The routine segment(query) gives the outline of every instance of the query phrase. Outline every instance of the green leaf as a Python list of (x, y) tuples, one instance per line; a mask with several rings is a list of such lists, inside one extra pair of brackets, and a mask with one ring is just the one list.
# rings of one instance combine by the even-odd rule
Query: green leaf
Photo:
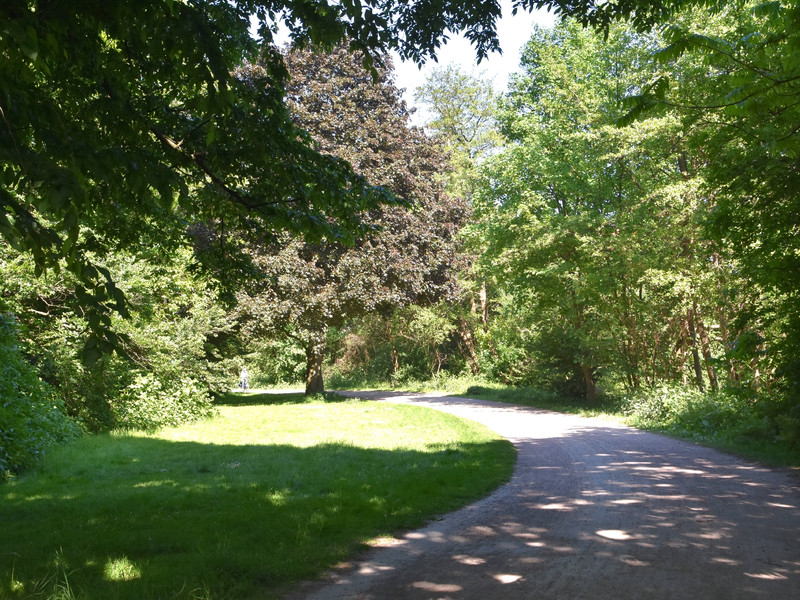
[(83, 364), (87, 367), (91, 367), (105, 355), (100, 346), (100, 340), (94, 335), (90, 335), (85, 342), (81, 351), (81, 359)]
[(207, 147), (212, 145), (216, 138), (218, 130), (215, 124), (211, 122), (207, 129), (206, 140), (205, 142)]
[(38, 57), (39, 53), (38, 35), (32, 27), (27, 27), (25, 31), (25, 35), (21, 36), (19, 40), (20, 46), (26, 56), (35, 62)]

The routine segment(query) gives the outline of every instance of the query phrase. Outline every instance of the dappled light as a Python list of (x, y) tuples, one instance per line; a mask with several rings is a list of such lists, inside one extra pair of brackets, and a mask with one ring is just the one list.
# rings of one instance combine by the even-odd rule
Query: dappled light
[(520, 455), (512, 482), (493, 495), (419, 531), (405, 535), (394, 545), (371, 554), (363, 561), (373, 572), (336, 573), (333, 585), (296, 596), (318, 599), (338, 597), (383, 598), (389, 589), (398, 598), (607, 598), (611, 592), (617, 598), (792, 598), (800, 588), (800, 498), (796, 478), (709, 449), (607, 423), (563, 415), (484, 402), (471, 404), (459, 399), (420, 395), (387, 394), (391, 401), (433, 406), (484, 422), (514, 440)]

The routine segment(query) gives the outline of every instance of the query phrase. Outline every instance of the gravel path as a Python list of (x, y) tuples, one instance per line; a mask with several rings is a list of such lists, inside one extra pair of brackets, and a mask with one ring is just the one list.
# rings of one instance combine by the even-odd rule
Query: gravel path
[(425, 394), (380, 393), (357, 393), (361, 397), (427, 406), (483, 423), (513, 442), (520, 455), (512, 480), (490, 496), (429, 525), (369, 551), (354, 564), (335, 570), (322, 581), (303, 584), (288, 597), (294, 599), (508, 599), (563, 600), (592, 599), (741, 599), (799, 600), (800, 596), (800, 481), (795, 473), (767, 469), (717, 451), (601, 421), (490, 402)]

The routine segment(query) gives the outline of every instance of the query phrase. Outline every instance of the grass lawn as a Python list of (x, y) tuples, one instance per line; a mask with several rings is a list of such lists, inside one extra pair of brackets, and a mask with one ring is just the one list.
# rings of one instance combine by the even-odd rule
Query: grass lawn
[(159, 432), (89, 436), (50, 452), (38, 470), (0, 487), (0, 598), (174, 599), (193, 598), (238, 599), (274, 597), (299, 580), (311, 578), (348, 557), (375, 538), (420, 525), (437, 514), (453, 510), (485, 494), (510, 478), (516, 454), (510, 444), (480, 425), (420, 407), (357, 401), (305, 401), (302, 395), (233, 396), (214, 419)]

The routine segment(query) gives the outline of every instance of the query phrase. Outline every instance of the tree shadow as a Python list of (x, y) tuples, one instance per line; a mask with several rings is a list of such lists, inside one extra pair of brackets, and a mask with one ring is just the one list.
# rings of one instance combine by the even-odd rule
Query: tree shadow
[(357, 400), (352, 398), (347, 398), (333, 392), (327, 392), (318, 394), (306, 395), (301, 391), (284, 391), (262, 391), (244, 392), (237, 391), (224, 393), (215, 400), (214, 404), (220, 406), (262, 406), (296, 404), (331, 403), (339, 403)]
[[(507, 417), (497, 431), (513, 440), (520, 456), (512, 480), (489, 497), (403, 538), (393, 546), (369, 553), (354, 569), (335, 575), (338, 597), (427, 599), (432, 598), (658, 598), (796, 598), (800, 589), (800, 559), (798, 539), (800, 528), (800, 489), (797, 476), (789, 471), (769, 469), (720, 452), (655, 434), (547, 412), (486, 403), (486, 407)], [(406, 394), (415, 403), (455, 408), (464, 402), (453, 398), (425, 398)], [(302, 586), (291, 598), (313, 597), (318, 584)]]
[(463, 446), (457, 453), (374, 449), (333, 442), (314, 446), (210, 444), (168, 441), (146, 437), (121, 437), (95, 449), (96, 468), (74, 467), (28, 477), (0, 489), (0, 521), (3, 525), (0, 553), (0, 597), (23, 598), (67, 583), (86, 598), (189, 598), (206, 589), (212, 596), (243, 598), (268, 593), (290, 582), (314, 576), (361, 548), (367, 539), (422, 525), (436, 510), (452, 510), (473, 492), (460, 486), (477, 460), (488, 460), (496, 444)]

